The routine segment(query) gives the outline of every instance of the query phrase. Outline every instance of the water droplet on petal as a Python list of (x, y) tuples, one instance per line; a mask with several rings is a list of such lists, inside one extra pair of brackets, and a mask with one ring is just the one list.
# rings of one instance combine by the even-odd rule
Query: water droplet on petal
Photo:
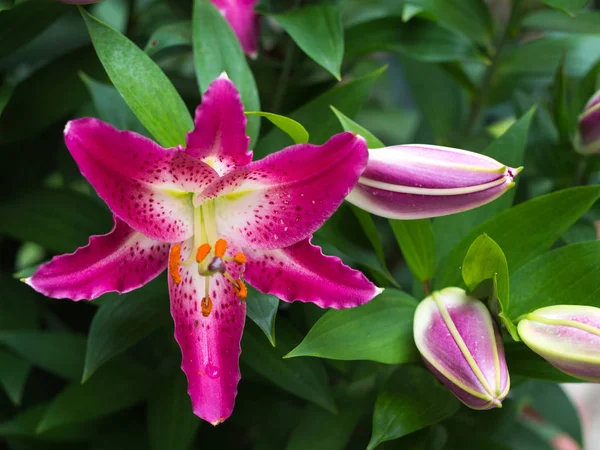
[(205, 365), (205, 372), (209, 378), (214, 379), (218, 378), (220, 374), (218, 368), (210, 363)]

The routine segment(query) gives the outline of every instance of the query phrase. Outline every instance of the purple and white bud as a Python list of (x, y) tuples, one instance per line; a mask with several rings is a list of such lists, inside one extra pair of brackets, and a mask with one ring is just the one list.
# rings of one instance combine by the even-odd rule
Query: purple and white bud
[(590, 381), (600, 382), (600, 309), (591, 306), (571, 305), (558, 305), (539, 309), (526, 315), (518, 324), (518, 331), (521, 338), (526, 345), (558, 369), (574, 377)]
[(510, 381), (501, 336), (497, 327), (484, 303), (474, 297), (469, 297), (463, 289), (451, 287), (433, 293), (418, 305), (414, 318), (414, 339), (417, 347), (429, 369), (450, 389), (459, 400), (472, 409), (483, 410), (500, 407), (510, 388)]
[(373, 149), (369, 149), (369, 158), (367, 167), (352, 191), (346, 198), (351, 203), (369, 212), (386, 218), (406, 220), (436, 217), (465, 211), (493, 201), (515, 185), (513, 179), (523, 168), (515, 169), (508, 167), (489, 157), (468, 151), (438, 146), (412, 144)]
[(575, 143), (575, 148), (578, 153), (585, 154), (600, 153), (600, 91), (597, 91), (590, 99), (586, 105), (583, 112), (579, 117), (578, 130)]

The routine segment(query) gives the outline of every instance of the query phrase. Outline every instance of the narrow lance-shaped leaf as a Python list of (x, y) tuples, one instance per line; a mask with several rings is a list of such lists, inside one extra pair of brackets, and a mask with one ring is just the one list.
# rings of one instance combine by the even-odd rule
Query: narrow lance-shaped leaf
[(171, 147), (185, 144), (186, 133), (193, 128), (193, 122), (185, 104), (168, 78), (156, 64), (143, 51), (127, 38), (81, 9), (82, 15), (85, 21), (98, 56), (115, 87), (145, 127), (162, 146)]
[(0, 366), (2, 369), (0, 372), (0, 383), (9, 398), (13, 404), (18, 405), (21, 403), (25, 385), (31, 369), (31, 365), (23, 359), (1, 348), (0, 349)]
[(422, 283), (430, 283), (435, 272), (436, 264), (436, 260), (434, 236), (430, 221), (429, 219), (413, 220), (391, 220), (390, 218), (389, 222), (404, 257), (412, 274)]
[(274, 19), (286, 30), (302, 50), (316, 62), (327, 70), (339, 80), (341, 79), (340, 69), (344, 52), (344, 43), (342, 22), (339, 6), (329, 5), (320, 5), (316, 6), (309, 6), (287, 12), (283, 14), (273, 14)]
[[(208, 0), (195, 0), (194, 4), (192, 24), (193, 28), (192, 34), (196, 75), (200, 91), (205, 92), (211, 82), (217, 78), (222, 72), (226, 72), (229, 78), (234, 82), (240, 93), (241, 99), (245, 110), (252, 111), (260, 111), (260, 103), (255, 80), (242, 49), (236, 36), (228, 23), (219, 10)], [(260, 117), (249, 117), (247, 128), (247, 133), (251, 140), (251, 146), (255, 145), (259, 134), (260, 124)]]
[(281, 130), (288, 134), (291, 137), (295, 144), (307, 143), (309, 139), (309, 134), (305, 128), (298, 122), (285, 116), (266, 112), (246, 111), (245, 114), (251, 116), (259, 116), (267, 118), (271, 122)]
[(275, 325), (276, 315), (279, 304), (279, 299), (272, 295), (263, 294), (257, 291), (254, 288), (248, 287), (248, 296), (246, 299), (247, 309), (246, 311), (247, 315), (265, 334), (272, 346), (276, 346), (275, 333)]
[(187, 20), (185, 21), (177, 22), (172, 24), (164, 25), (157, 29), (150, 37), (144, 50), (150, 57), (163, 50), (173, 47), (186, 46), (192, 46), (192, 22)]

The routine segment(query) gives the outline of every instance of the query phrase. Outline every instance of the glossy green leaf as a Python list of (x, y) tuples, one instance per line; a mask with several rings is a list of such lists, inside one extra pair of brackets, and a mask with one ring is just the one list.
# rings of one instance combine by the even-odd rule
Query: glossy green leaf
[(308, 6), (272, 16), (285, 30), (305, 53), (340, 81), (341, 77), (340, 71), (344, 52), (344, 41), (340, 7), (332, 5), (319, 5), (315, 6)]
[[(310, 134), (312, 143), (321, 144), (327, 140), (341, 128), (335, 115), (331, 113), (330, 106), (334, 106), (350, 117), (356, 115), (363, 104), (367, 99), (372, 86), (386, 68), (382, 68), (374, 72), (337, 86), (302, 106), (288, 116), (304, 125)], [(277, 129), (273, 129), (260, 140), (255, 150), (255, 158), (260, 158), (286, 147), (288, 138)]]
[(113, 86), (99, 82), (82, 73), (81, 78), (86, 85), (91, 95), (100, 119), (111, 124), (117, 129), (134, 131), (144, 135), (149, 136), (148, 132), (134, 114), (118, 92)]
[(38, 327), (39, 321), (39, 306), (37, 302), (42, 296), (21, 281), (12, 278), (8, 275), (0, 272), (0, 289), (2, 293), (0, 296), (0, 331), (34, 329)]
[(189, 46), (191, 47), (192, 43), (192, 22), (187, 20), (162, 26), (153, 32), (149, 39), (144, 51), (149, 55), (152, 56), (160, 52), (160, 51), (174, 47)]
[(167, 77), (157, 65), (143, 51), (127, 38), (81, 9), (82, 15), (85, 21), (98, 56), (115, 87), (134, 113), (159, 144), (166, 147), (174, 147), (178, 145), (185, 145), (186, 133), (193, 129), (193, 121), (185, 104)]
[(116, 356), (120, 354), (153, 332), (161, 326), (170, 323), (167, 283), (165, 278), (161, 277), (155, 281), (137, 290), (122, 296), (113, 295), (105, 299), (93, 318), (89, 331), (82, 382), (86, 381), (94, 374), (97, 369)]
[(330, 310), (319, 319), (299, 345), (286, 355), (286, 358), (306, 356), (344, 360), (370, 360), (390, 364), (398, 364), (418, 360), (418, 354), (412, 338), (413, 330), (413, 318), (417, 303), (411, 296), (395, 289), (386, 289), (384, 292), (365, 305), (355, 308), (343, 310)]
[(276, 343), (275, 336), (275, 324), (276, 316), (279, 305), (279, 299), (272, 295), (262, 294), (252, 287), (248, 287), (248, 296), (246, 299), (247, 311), (247, 315), (265, 334), (271, 344), (275, 347)]
[(568, 244), (572, 244), (580, 242), (589, 241), (593, 241), (597, 240), (598, 236), (596, 226), (591, 220), (584, 218), (578, 221), (563, 234), (562, 239)]
[(559, 133), (559, 138), (562, 142), (567, 144), (571, 142), (571, 129), (572, 127), (570, 113), (567, 102), (567, 96), (568, 92), (567, 79), (565, 73), (565, 59), (563, 54), (563, 58), (556, 71), (553, 85), (551, 90), (552, 92), (552, 99), (551, 110), (555, 124)]
[(385, 441), (393, 440), (450, 417), (458, 410), (460, 403), (449, 390), (439, 383), (432, 373), (423, 368), (411, 366), (402, 366), (389, 378), (378, 395), (373, 416), (373, 431), (367, 450), (372, 450)]
[(511, 276), (511, 294), (512, 302), (509, 312), (511, 318), (516, 319), (520, 316), (546, 306), (555, 305), (587, 305), (600, 307), (600, 298), (598, 294), (598, 281), (600, 277), (600, 240), (569, 245), (540, 256), (522, 267)]
[(285, 116), (272, 113), (251, 111), (249, 112), (245, 112), (246, 115), (255, 116), (259, 116), (267, 118), (271, 122), (281, 130), (288, 134), (291, 137), (295, 144), (307, 143), (309, 139), (309, 135), (305, 128), (298, 122)]
[(540, 9), (525, 16), (522, 22), (522, 25), (529, 28), (534, 28), (549, 31), (554, 31), (571, 33), (592, 34), (600, 34), (600, 12), (596, 11), (585, 11), (580, 13), (574, 18), (567, 15), (560, 11), (545, 9)]
[(485, 46), (488, 45), (492, 36), (492, 20), (486, 3), (482, 0), (428, 0), (425, 7), (434, 14), (442, 25), (466, 36), (477, 43)]
[[(488, 234), (504, 251), (508, 264), (509, 270), (513, 272), (537, 256), (547, 251), (558, 238), (590, 208), (600, 196), (600, 186), (591, 186), (566, 189), (533, 199), (512, 208), (499, 214), (475, 228), (446, 256), (440, 265), (435, 281), (436, 288), (459, 285), (461, 279), (460, 266), (470, 245), (476, 237), (483, 233)], [(511, 292), (514, 307), (519, 303)], [(510, 313), (513, 318), (512, 306)]]
[(31, 369), (31, 365), (23, 359), (1, 348), (0, 349), (0, 366), (3, 370), (0, 370), (0, 384), (13, 404), (18, 405), (20, 404), (22, 399), (25, 385)]
[(279, 320), (277, 328), (277, 347), (272, 347), (252, 322), (247, 322), (242, 341), (242, 353), (241, 360), (253, 370), (264, 377), (277, 386), (301, 398), (308, 400), (325, 409), (332, 412), (336, 411), (334, 401), (328, 385), (327, 374), (320, 360), (307, 358), (297, 359), (281, 359), (284, 355), (290, 351), (301, 338), (297, 331), (285, 321)]
[(408, 22), (398, 17), (385, 17), (358, 24), (348, 29), (346, 33), (346, 58), (355, 58), (369, 53), (385, 51), (398, 53), (417, 60), (434, 63), (463, 60), (478, 60), (482, 59), (472, 42), (467, 38), (430, 22), (422, 20), (413, 20)]
[(371, 244), (383, 269), (387, 277), (392, 278), (386, 265), (384, 249), (381, 236), (371, 214), (353, 205), (350, 205), (351, 210), (358, 221), (365, 234), (365, 235)]
[(366, 140), (369, 149), (379, 148), (386, 147), (383, 143), (369, 131), (348, 117), (336, 108), (331, 105), (331, 109), (337, 117), (344, 131), (350, 131), (360, 135)]
[(131, 406), (142, 400), (148, 392), (152, 384), (151, 372), (125, 360), (121, 360), (114, 364), (108, 365), (97, 372), (86, 384), (81, 384), (77, 381), (69, 385), (52, 400), (37, 427), (37, 431), (41, 432), (61, 426), (82, 422), (101, 417)]
[(562, 11), (573, 17), (579, 11), (587, 4), (589, 0), (541, 0), (546, 4), (551, 7)]
[(151, 450), (184, 450), (189, 449), (201, 421), (193, 412), (190, 398), (187, 392), (187, 380), (182, 371), (177, 370), (160, 385), (157, 390), (153, 392), (148, 402), (147, 417), (149, 441)]
[[(252, 111), (260, 111), (260, 102), (255, 80), (238, 40), (220, 11), (208, 0), (195, 0), (192, 22), (194, 58), (197, 80), (201, 92), (205, 92), (212, 81), (219, 77), (222, 72), (226, 72), (228, 76), (235, 84), (240, 93), (241, 99), (245, 110)], [(247, 126), (247, 133), (251, 140), (251, 147), (255, 144), (259, 134), (260, 122), (259, 117), (250, 117)]]
[(71, 252), (77, 247), (86, 244), (90, 235), (107, 233), (111, 228), (110, 213), (98, 200), (73, 191), (61, 190), (42, 190), (33, 192), (15, 198), (0, 205), (0, 215), (4, 218), (0, 223), (0, 232), (20, 240), (34, 242), (45, 248), (61, 253)]
[(0, 333), (0, 343), (30, 363), (43, 369), (70, 380), (79, 380), (82, 372), (85, 350), (85, 340), (83, 336), (69, 332), (55, 331), (8, 331)]
[[(438, 218), (433, 221), (433, 227), (436, 240), (436, 246), (439, 259), (443, 258), (457, 244), (476, 226), (500, 212), (512, 206), (516, 188), (505, 193), (498, 199), (488, 204), (466, 212)], [(501, 162), (510, 167), (516, 168), (524, 165), (524, 153), (526, 146), (531, 122), (536, 110), (532, 108), (517, 121), (504, 133), (490, 144), (482, 153)], [(516, 177), (516, 183), (520, 183), (520, 177)]]
[(68, 11), (68, 6), (57, 2), (52, 2), (44, 0), (29, 0), (20, 2), (12, 8), (4, 11), (0, 10), (0, 58), (4, 57), (26, 44), (54, 22), (59, 16)]
[(515, 343), (505, 343), (505, 351), (507, 363), (510, 368), (511, 377), (522, 377), (559, 382), (572, 383), (581, 383), (585, 381), (572, 377), (557, 369), (522, 343)]
[(429, 219), (423, 219), (419, 220), (409, 220), (405, 221), (397, 220), (388, 220), (403, 255), (413, 276), (421, 282), (431, 282), (436, 268), (436, 263), (435, 244), (433, 230)]

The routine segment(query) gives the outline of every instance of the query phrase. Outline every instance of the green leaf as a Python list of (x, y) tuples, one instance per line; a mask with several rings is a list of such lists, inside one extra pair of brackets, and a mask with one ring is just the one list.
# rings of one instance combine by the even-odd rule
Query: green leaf
[(575, 14), (579, 11), (587, 4), (589, 0), (541, 0), (546, 4), (551, 7), (559, 10), (575, 18)]
[(600, 12), (596, 11), (583, 11), (574, 18), (564, 14), (563, 12), (555, 10), (541, 9), (528, 14), (524, 18), (521, 24), (525, 27), (540, 29), (548, 31), (554, 31), (570, 33), (591, 34), (600, 34)]
[(143, 51), (127, 38), (81, 9), (80, 10), (89, 31), (91, 39), (98, 56), (113, 84), (134, 113), (145, 127), (160, 144), (165, 147), (174, 147), (185, 144), (186, 133), (193, 129), (193, 122), (185, 104), (167, 77), (157, 65)]
[(344, 41), (340, 7), (331, 5), (320, 5), (316, 6), (308, 6), (281, 14), (271, 15), (284, 29), (307, 55), (333, 75), (337, 80), (341, 80), (340, 70), (344, 53)]
[(4, 109), (8, 103), (12, 95), (14, 90), (14, 86), (8, 82), (4, 82), (0, 87), (0, 118)]
[(486, 4), (483, 0), (428, 0), (426, 3), (429, 10), (432, 11), (442, 25), (456, 32), (464, 35), (481, 45), (486, 46), (491, 42), (493, 24), (491, 16)]
[[(500, 212), (507, 209), (512, 205), (516, 188), (505, 193), (498, 199), (488, 204), (466, 212), (438, 218), (433, 221), (433, 227), (436, 240), (437, 253), (440, 259), (447, 255), (450, 250), (457, 244), (476, 226)], [(492, 142), (482, 153), (487, 156), (497, 160), (510, 167), (516, 168), (522, 166), (524, 162), (524, 153), (526, 146), (531, 122), (536, 110), (534, 106), (516, 122), (500, 137)], [(519, 176), (515, 182), (520, 183)]]
[[(557, 239), (590, 208), (600, 196), (600, 186), (589, 186), (566, 189), (530, 200), (501, 213), (472, 230), (447, 256), (439, 266), (438, 274), (435, 279), (436, 288), (459, 285), (461, 279), (460, 266), (472, 241), (482, 233), (488, 234), (504, 251), (510, 272), (513, 272), (537, 256), (548, 250)], [(511, 297), (515, 306), (519, 303), (511, 293)]]
[(99, 116), (99, 118), (111, 124), (117, 129), (134, 131), (143, 135), (149, 136), (147, 131), (114, 87), (97, 81), (89, 77), (82, 72), (80, 76), (82, 80), (86, 85), (90, 93)]
[[(303, 124), (310, 134), (312, 143), (322, 144), (341, 128), (335, 116), (331, 113), (330, 106), (332, 105), (341, 110), (350, 117), (356, 115), (368, 97), (371, 87), (386, 68), (382, 68), (374, 72), (346, 83), (340, 84), (304, 105), (289, 115), (289, 117)], [(265, 135), (260, 141), (254, 152), (256, 158), (261, 158), (283, 148), (287, 145), (287, 137), (275, 128)]]
[(584, 217), (567, 230), (563, 235), (562, 238), (567, 244), (572, 244), (580, 242), (589, 241), (594, 241), (598, 238), (596, 226), (595, 226), (594, 222)]
[(140, 289), (122, 296), (111, 294), (109, 298), (105, 299), (93, 318), (89, 331), (82, 382), (86, 382), (95, 372), (99, 368), (114, 357), (120, 354), (156, 330), (170, 321), (169, 309), (167, 300), (168, 296), (167, 284), (165, 278), (161, 277)]
[(188, 46), (192, 46), (192, 21), (186, 20), (161, 26), (160, 28), (156, 29), (150, 37), (144, 50), (149, 56), (153, 56), (162, 50), (168, 49), (173, 47)]
[(43, 369), (70, 380), (79, 380), (81, 376), (85, 351), (85, 337), (70, 332), (50, 331), (7, 331), (0, 333), (0, 343), (4, 345), (30, 363)]
[[(221, 12), (208, 0), (194, 0), (193, 22), (193, 40), (194, 58), (197, 80), (201, 92), (205, 92), (212, 81), (216, 79), (222, 72), (226, 72), (228, 76), (235, 84), (240, 93), (241, 99), (245, 110), (252, 111), (260, 111), (260, 102), (255, 80), (238, 40)], [(260, 118), (249, 117), (246, 134), (251, 138), (251, 147), (255, 144), (259, 134), (260, 124)]]
[(600, 300), (598, 282), (600, 278), (600, 241), (577, 243), (566, 246), (540, 256), (522, 267), (512, 275), (511, 297), (512, 303), (509, 312), (511, 318), (516, 319), (520, 316), (546, 306), (557, 305), (586, 305), (600, 307)]
[(147, 419), (150, 448), (154, 450), (185, 450), (189, 449), (200, 423), (200, 419), (194, 415), (189, 395), (187, 393), (187, 381), (182, 371), (177, 370), (153, 393), (148, 402)]
[(429, 219), (423, 219), (419, 220), (409, 220), (405, 221), (397, 220), (389, 220), (389, 222), (403, 255), (413, 276), (421, 282), (431, 282), (436, 268), (435, 244), (433, 230)]
[(0, 296), (0, 331), (33, 329), (38, 327), (39, 319), (39, 308), (36, 302), (41, 296), (24, 283), (14, 279), (0, 271), (0, 289), (2, 293)]
[(402, 366), (392, 375), (378, 395), (373, 416), (373, 431), (367, 450), (372, 450), (385, 441), (393, 440), (445, 419), (453, 415), (459, 409), (459, 402), (448, 389), (441, 385), (431, 373), (424, 368), (409, 366)]
[(337, 117), (344, 131), (350, 131), (360, 135), (366, 140), (369, 149), (379, 148), (386, 147), (383, 143), (369, 131), (345, 115), (340, 111), (333, 106), (331, 106), (331, 109)]
[(585, 381), (572, 377), (557, 369), (522, 343), (505, 343), (505, 351), (507, 363), (510, 368), (510, 373), (511, 377), (522, 377), (559, 382), (572, 383), (581, 383)]
[(568, 88), (567, 83), (567, 79), (565, 73), (565, 55), (564, 54), (561, 62), (557, 68), (555, 75), (554, 82), (551, 89), (552, 93), (552, 107), (551, 109), (554, 121), (559, 133), (559, 137), (563, 143), (569, 144), (571, 141), (571, 118), (567, 103), (567, 92)]
[(0, 223), (0, 233), (7, 234), (18, 240), (33, 242), (43, 247), (60, 253), (71, 252), (77, 247), (85, 244), (88, 240), (90, 235), (106, 233), (111, 229), (110, 215), (105, 207), (97, 200), (88, 196), (73, 191), (61, 190), (42, 190), (32, 192), (23, 196), (15, 197), (11, 200), (0, 205), (0, 215), (4, 218)]
[(68, 10), (69, 6), (56, 2), (51, 2), (43, 0), (28, 0), (19, 2), (12, 8), (4, 11), (0, 10), (0, 58), (4, 57), (26, 44), (49, 26)]
[(392, 275), (390, 274), (386, 264), (385, 255), (380, 233), (379, 232), (371, 214), (353, 205), (350, 205), (351, 210), (358, 221), (366, 236), (373, 248), (384, 272), (387, 277), (392, 279), (389, 280), (394, 284)]
[(385, 17), (354, 25), (346, 31), (346, 58), (355, 58), (369, 53), (385, 51), (395, 52), (420, 61), (433, 63), (468, 60), (479, 60), (483, 58), (478, 52), (472, 42), (462, 35), (424, 20), (413, 20), (407, 23), (399, 17)]
[(251, 322), (247, 323), (242, 340), (242, 353), (241, 360), (252, 369), (282, 389), (302, 398), (312, 402), (328, 411), (336, 412), (334, 401), (328, 385), (327, 374), (321, 362), (315, 359), (294, 359), (286, 360), (281, 357), (289, 352), (301, 338), (296, 330), (291, 327), (287, 322), (279, 320), (277, 330), (277, 347), (273, 348), (264, 338), (256, 327)]
[(275, 321), (277, 312), (279, 305), (279, 299), (272, 295), (263, 294), (251, 287), (248, 287), (248, 295), (246, 299), (247, 311), (247, 315), (265, 334), (272, 346), (275, 347), (276, 343), (275, 338)]
[(412, 338), (413, 330), (413, 317), (417, 304), (416, 300), (407, 294), (394, 289), (386, 289), (384, 292), (365, 305), (350, 309), (329, 311), (322, 316), (311, 329), (301, 343), (284, 357), (288, 358), (307, 356), (344, 360), (370, 360), (388, 364), (398, 364), (418, 360), (418, 355)]
[(31, 369), (31, 365), (26, 361), (0, 348), (0, 366), (2, 369), (0, 372), (0, 383), (3, 387), (7, 395), (13, 404), (20, 405), (24, 390), (25, 385)]
[(251, 111), (249, 112), (245, 112), (246, 115), (255, 116), (259, 116), (267, 118), (271, 122), (281, 130), (288, 134), (291, 137), (295, 144), (307, 143), (309, 139), (309, 135), (306, 129), (298, 122), (285, 116), (279, 115), (272, 113)]
[(78, 423), (101, 417), (134, 405), (145, 397), (151, 386), (151, 372), (125, 360), (106, 366), (100, 370), (86, 383), (82, 385), (77, 381), (69, 385), (52, 400), (37, 428), (37, 432), (41, 432), (65, 425)]

